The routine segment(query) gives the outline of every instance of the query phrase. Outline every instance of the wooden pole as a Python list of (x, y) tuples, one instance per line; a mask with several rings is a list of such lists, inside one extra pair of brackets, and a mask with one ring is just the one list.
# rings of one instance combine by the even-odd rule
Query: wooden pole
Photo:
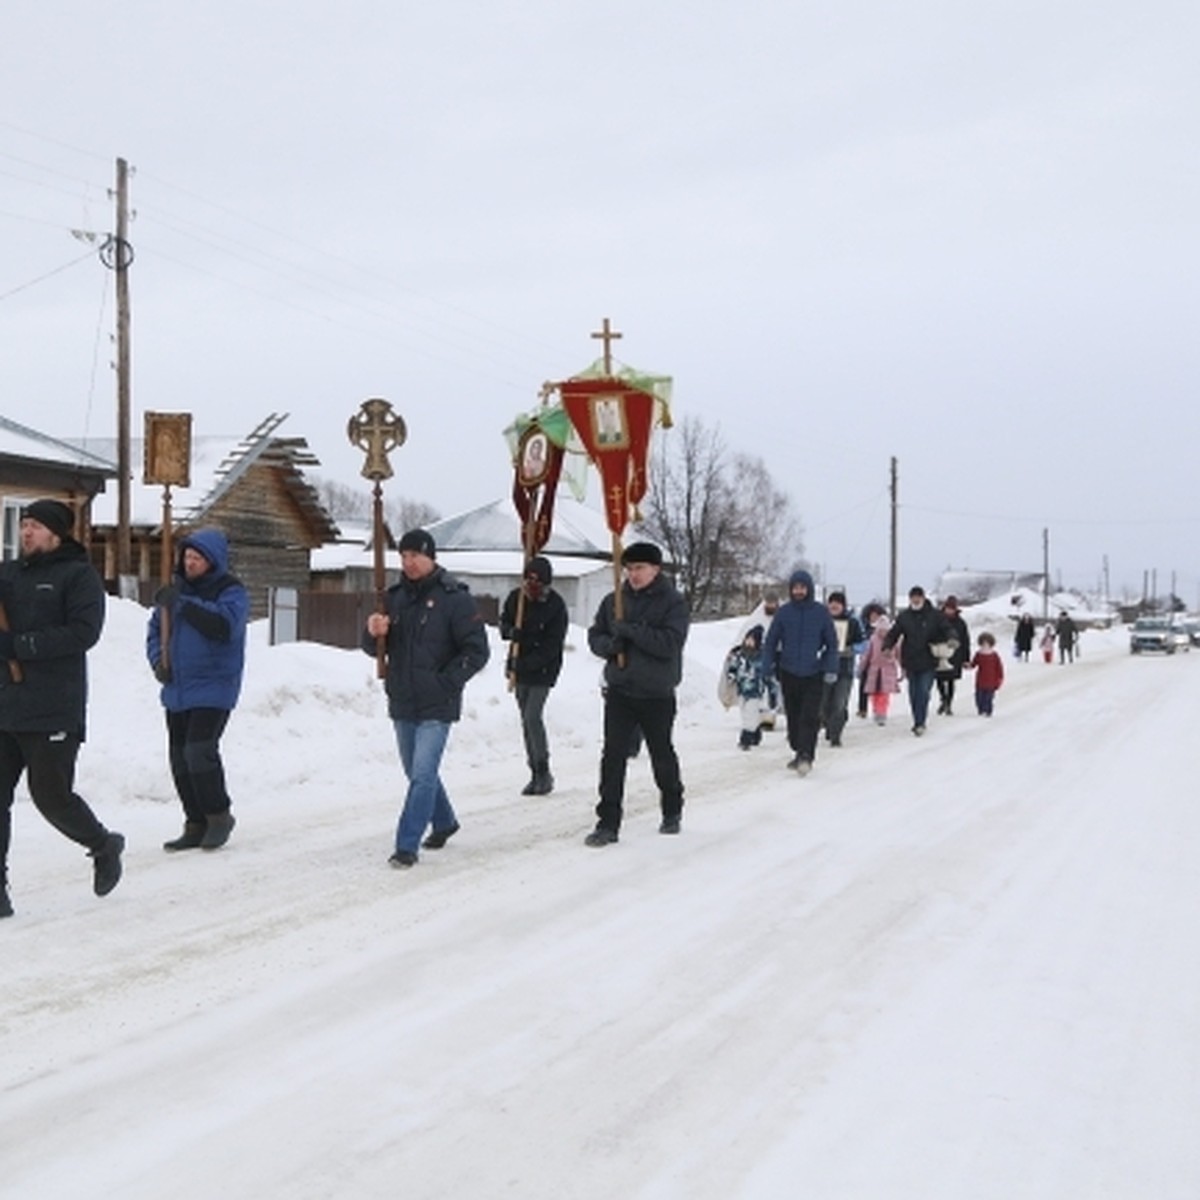
[[(171, 487), (166, 484), (163, 493), (160, 576), (160, 581), (163, 586), (170, 585), (173, 572), (173, 537)], [(160, 651), (159, 666), (164, 677), (170, 669), (170, 657), (171, 609), (169, 605), (161, 605), (159, 616)]]
[(122, 157), (116, 160), (116, 228), (115, 233), (117, 388), (118, 443), (117, 448), (118, 484), (118, 510), (117, 525), (118, 543), (117, 570), (119, 578), (132, 575), (132, 551), (130, 505), (131, 470), (130, 433), (131, 414), (130, 379), (130, 313), (128, 267), (128, 164)]
[[(373, 489), (373, 563), (377, 613), (387, 615), (386, 593), (386, 576), (384, 560), (384, 529), (383, 502), (381, 481), (376, 477)], [(376, 639), (376, 665), (377, 679), (384, 680), (387, 674), (387, 635), (378, 635)]]

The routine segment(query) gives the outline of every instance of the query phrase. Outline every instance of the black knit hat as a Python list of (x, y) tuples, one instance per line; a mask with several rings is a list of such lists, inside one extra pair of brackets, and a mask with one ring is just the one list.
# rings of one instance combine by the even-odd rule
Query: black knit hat
[(847, 604), (846, 594), (842, 591), (837, 590), (829, 592), (825, 603), (838, 602), (845, 608)]
[(622, 565), (641, 563), (661, 566), (663, 561), (661, 549), (650, 542), (636, 542), (625, 548), (621, 559)]
[(436, 546), (433, 538), (429, 532), (420, 528), (405, 531), (399, 542), (398, 548), (400, 552), (408, 551), (421, 554), (431, 559), (436, 559)]
[(544, 586), (549, 586), (552, 581), (552, 568), (548, 559), (543, 556), (535, 556), (528, 561), (525, 567), (524, 576), (536, 578)]
[(74, 513), (68, 505), (54, 499), (38, 499), (21, 510), (22, 519), (28, 518), (37, 522), (61, 539), (71, 537), (73, 533), (74, 523)]

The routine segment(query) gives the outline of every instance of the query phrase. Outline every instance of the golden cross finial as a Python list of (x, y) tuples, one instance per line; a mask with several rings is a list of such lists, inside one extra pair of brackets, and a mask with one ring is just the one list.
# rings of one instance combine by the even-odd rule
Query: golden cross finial
[(605, 317), (602, 322), (602, 330), (590, 333), (590, 337), (594, 339), (602, 339), (604, 347), (603, 351), (604, 371), (606, 376), (611, 376), (612, 372), (611, 342), (623, 338), (622, 334), (611, 329), (609, 318)]
[(361, 474), (365, 477), (376, 481), (390, 477), (393, 473), (387, 455), (390, 450), (405, 443), (406, 429), (403, 419), (393, 411), (389, 402), (380, 398), (373, 398), (362, 402), (361, 413), (351, 418), (347, 427), (350, 443), (366, 451), (367, 459)]

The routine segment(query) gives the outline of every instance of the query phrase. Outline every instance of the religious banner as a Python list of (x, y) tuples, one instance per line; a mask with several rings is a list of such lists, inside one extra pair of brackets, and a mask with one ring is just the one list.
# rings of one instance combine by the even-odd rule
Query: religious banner
[(565, 453), (536, 415), (526, 423), (518, 438), (514, 455), (514, 475), (513, 502), (522, 524), (522, 542), (526, 559), (541, 551), (551, 536), (554, 500)]
[(613, 377), (587, 378), (575, 377), (558, 384), (563, 405), (580, 440), (601, 476), (606, 524), (615, 535), (620, 536), (629, 522), (633, 507), (644, 497), (647, 486), (647, 464), (650, 440), (655, 414), (655, 396)]
[(144, 418), (143, 484), (170, 487), (190, 487), (191, 431), (192, 417), (190, 413), (145, 412)]

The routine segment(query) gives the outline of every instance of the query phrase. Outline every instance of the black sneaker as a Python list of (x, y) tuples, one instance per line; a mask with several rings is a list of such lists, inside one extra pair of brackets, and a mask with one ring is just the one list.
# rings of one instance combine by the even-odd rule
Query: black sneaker
[(681, 822), (679, 817), (671, 817), (663, 819), (659, 827), (659, 834), (679, 834), (681, 830)]
[(803, 760), (801, 754), (795, 754), (791, 760), (787, 763), (787, 767), (793, 770), (797, 769)]
[(445, 830), (432, 830), (422, 843), (422, 847), (430, 850), (443, 848), (448, 840), (461, 828), (457, 822)]
[(398, 850), (389, 857), (388, 862), (393, 868), (402, 869), (410, 868), (416, 865), (418, 861), (418, 857), (417, 853), (410, 851)]
[(200, 848), (207, 850), (212, 850), (225, 846), (236, 823), (232, 813), (227, 811), (222, 813), (214, 813), (207, 818), (207, 825), (200, 842)]
[(94, 883), (94, 891), (96, 895), (102, 897), (107, 895), (116, 887), (122, 876), (122, 868), (121, 855), (125, 847), (125, 837), (118, 833), (109, 832), (102, 847), (89, 853), (93, 859)]
[(6, 887), (0, 885), (0, 918), (12, 917), (15, 913)]
[(602, 826), (597, 826), (595, 830), (586, 837), (584, 841), (585, 845), (592, 847), (601, 847), (616, 843), (618, 839), (618, 832)]
[(913, 727), (912, 731), (914, 735), (919, 737), (924, 735), (925, 731), (925, 726), (922, 724), (918, 724)]

